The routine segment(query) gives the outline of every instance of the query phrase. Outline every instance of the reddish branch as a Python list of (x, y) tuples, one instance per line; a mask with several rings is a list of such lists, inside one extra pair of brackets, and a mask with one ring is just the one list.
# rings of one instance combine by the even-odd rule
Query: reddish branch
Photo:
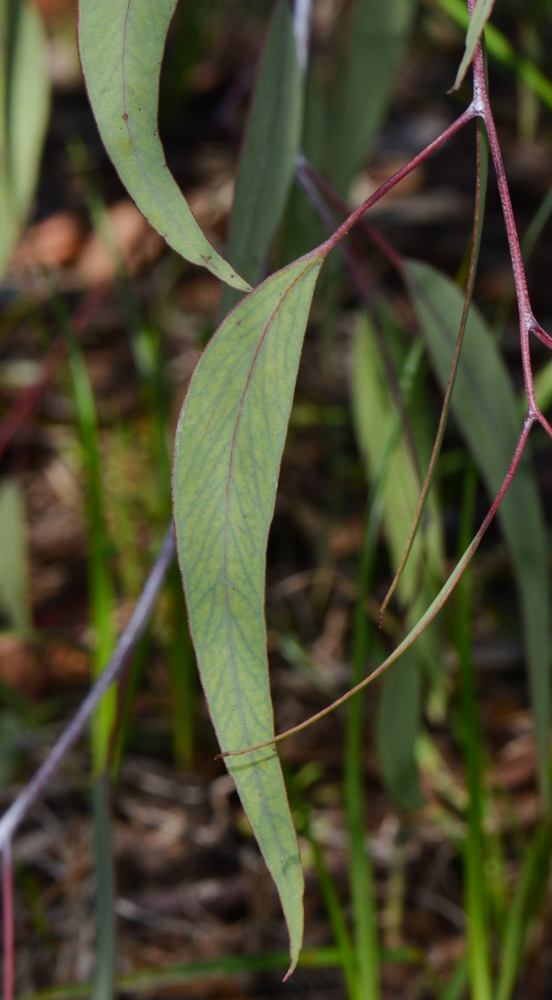
[[(333, 250), (368, 210), (399, 182), (472, 119), (478, 117), (484, 122), (497, 177), (511, 256), (520, 318), (520, 340), (527, 408), (527, 413), (519, 440), (501, 488), (477, 533), (438, 596), (417, 625), (382, 664), (360, 683), (323, 710), (292, 729), (247, 750), (224, 752), (219, 757), (239, 755), (277, 743), (301, 731), (328, 714), (378, 677), (406, 650), (425, 629), (439, 612), (466, 569), (510, 486), (520, 462), (533, 424), (539, 422), (552, 439), (552, 429), (539, 409), (536, 402), (530, 354), (529, 335), (533, 333), (552, 349), (552, 339), (542, 329), (535, 318), (530, 303), (520, 245), (501, 152), (487, 89), (483, 50), (479, 43), (474, 57), (473, 70), (474, 92), (473, 101), (463, 114), (457, 119), (437, 138), (385, 183), (348, 217), (323, 246)], [(449, 387), (451, 392), (454, 372), (458, 361), (459, 345), (456, 350)], [(466, 320), (467, 310), (465, 305), (462, 318), (461, 333)], [(471, 17), (476, 0), (468, 0)]]

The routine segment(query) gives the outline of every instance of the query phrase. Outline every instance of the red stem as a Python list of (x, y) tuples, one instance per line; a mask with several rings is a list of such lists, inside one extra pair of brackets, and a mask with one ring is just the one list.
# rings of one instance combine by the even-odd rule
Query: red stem
[(3, 1000), (13, 1000), (14, 992), (14, 915), (13, 892), (13, 871), (11, 849), (11, 840), (3, 846), (2, 857), (2, 906), (3, 928)]
[(329, 253), (372, 206), (378, 202), (381, 198), (414, 169), (460, 130), (479, 113), (473, 101), (465, 112), (446, 129), (430, 144), (390, 178), (344, 221), (323, 246), (325, 253)]

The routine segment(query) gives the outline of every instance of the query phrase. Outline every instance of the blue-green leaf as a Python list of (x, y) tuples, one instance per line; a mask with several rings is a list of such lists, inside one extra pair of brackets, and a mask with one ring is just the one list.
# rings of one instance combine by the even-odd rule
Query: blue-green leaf
[[(223, 752), (257, 746), (275, 734), (268, 674), (264, 604), (266, 545), (274, 508), (279, 470), (290, 414), (302, 343), (315, 284), (326, 251), (319, 250), (271, 276), (232, 311), (211, 340), (196, 367), (182, 411), (176, 435), (173, 496), (178, 552), (198, 666), (214, 726)], [(225, 758), (253, 830), (278, 889), (289, 930), (292, 968), (297, 960), (303, 935), (303, 880), (296, 839), (276, 748), (272, 746), (242, 756)]]
[(203, 234), (168, 168), (159, 135), (157, 122), (160, 72), (167, 32), (176, 6), (175, 0), (79, 0), (79, 50), (89, 96), (103, 142), (122, 180), (138, 207), (153, 226), (177, 252), (193, 263), (207, 267), (215, 275), (233, 287), (246, 291), (250, 287), (215, 250)]

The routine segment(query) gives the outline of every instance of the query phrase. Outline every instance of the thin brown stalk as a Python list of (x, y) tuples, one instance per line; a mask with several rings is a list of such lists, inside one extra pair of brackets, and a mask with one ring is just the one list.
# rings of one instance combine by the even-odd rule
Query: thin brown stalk
[(423, 515), (434, 478), (437, 463), (440, 453), (457, 373), (464, 336), (474, 287), (480, 243), (483, 182), (482, 177), (481, 125), (477, 130), (477, 174), (471, 251), (462, 314), (450, 373), (443, 402), (440, 418), (429, 465), (405, 548), (394, 577), (380, 608), (379, 619), (379, 627), (382, 627), (384, 614), (398, 584), (410, 553)]

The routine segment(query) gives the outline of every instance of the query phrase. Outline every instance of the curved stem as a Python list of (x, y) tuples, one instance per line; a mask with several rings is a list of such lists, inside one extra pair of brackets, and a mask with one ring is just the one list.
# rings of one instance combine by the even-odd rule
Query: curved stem
[[(487, 179), (487, 166), (486, 147), (483, 147), (484, 138), (481, 134), (482, 124), (477, 131), (477, 175), (472, 244), (462, 315), (450, 374), (443, 403), (437, 432), (428, 469), (416, 510), (414, 520), (408, 536), (404, 551), (390, 587), (381, 606), (378, 625), (382, 627), (384, 613), (400, 579), (413, 544), (428, 498), (441, 448), (459, 361), (474, 286), (482, 232), (482, 208), (485, 199)], [(483, 169), (483, 155), (485, 160)]]
[[(439, 593), (417, 624), (383, 663), (367, 677), (323, 710), (296, 726), (256, 746), (236, 751), (227, 751), (217, 755), (216, 759), (246, 754), (280, 742), (300, 732), (329, 714), (375, 680), (411, 646), (433, 620), (446, 602), (471, 560), (512, 482), (525, 448), (532, 427), (536, 420), (543, 421), (540, 416), (533, 414), (527, 416), (511, 462), (500, 490), (478, 531)], [(548, 431), (552, 437), (552, 429), (547, 424)]]

